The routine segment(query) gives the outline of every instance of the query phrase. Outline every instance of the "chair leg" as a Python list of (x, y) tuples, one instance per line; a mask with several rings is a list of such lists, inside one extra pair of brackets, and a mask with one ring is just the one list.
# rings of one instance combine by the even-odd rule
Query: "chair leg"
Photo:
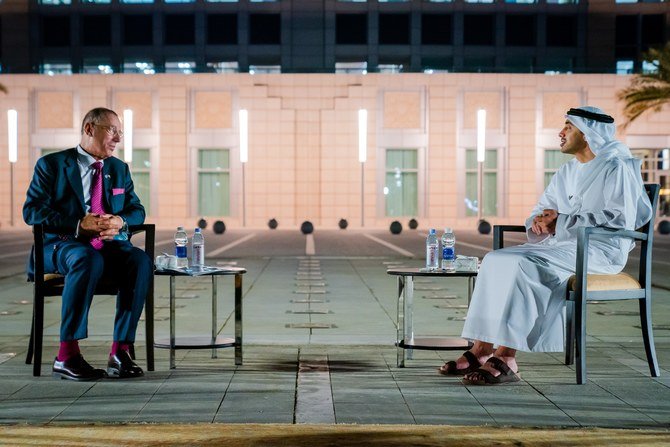
[(41, 371), (42, 352), (43, 344), (43, 332), (44, 310), (44, 297), (40, 296), (36, 296), (34, 302), (34, 310), (33, 323), (34, 335), (33, 339), (34, 343), (33, 376), (41, 376)]
[(146, 343), (146, 353), (147, 371), (154, 371), (154, 280), (152, 277), (148, 293), (145, 303), (145, 321)]
[(575, 333), (574, 310), (574, 301), (566, 301), (566, 317), (565, 340), (565, 365), (573, 365), (575, 356)]
[(28, 348), (25, 363), (28, 364), (32, 364), (34, 345), (34, 313), (31, 322), (31, 329)]
[(651, 311), (651, 307), (647, 299), (644, 298), (639, 300), (640, 315), (641, 321), (641, 326), (645, 350), (648, 363), (650, 370), (651, 377), (659, 377), (660, 374), (654, 344)]
[(576, 380), (578, 384), (582, 384), (586, 383), (586, 299), (577, 299), (574, 305), (575, 315), (574, 319), (576, 339)]

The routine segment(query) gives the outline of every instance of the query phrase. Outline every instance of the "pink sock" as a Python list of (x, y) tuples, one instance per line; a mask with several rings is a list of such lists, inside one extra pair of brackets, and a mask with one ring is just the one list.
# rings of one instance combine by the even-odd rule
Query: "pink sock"
[(61, 341), (60, 344), (59, 351), (57, 357), (58, 361), (65, 361), (75, 356), (80, 353), (79, 345), (77, 340), (73, 340), (71, 341)]
[(116, 354), (119, 350), (128, 351), (129, 351), (130, 347), (130, 345), (126, 343), (115, 341), (113, 341), (111, 348), (110, 355), (116, 355)]

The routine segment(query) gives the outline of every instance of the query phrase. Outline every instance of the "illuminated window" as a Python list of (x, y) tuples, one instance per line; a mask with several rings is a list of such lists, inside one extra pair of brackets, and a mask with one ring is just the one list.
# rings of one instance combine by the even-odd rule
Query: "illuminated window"
[(230, 180), (229, 149), (198, 149), (198, 215), (215, 217), (222, 216), (228, 216), (230, 212)]
[[(151, 214), (151, 190), (150, 186), (151, 172), (150, 149), (146, 148), (133, 148), (132, 155), (132, 161), (129, 163), (135, 192), (144, 207), (147, 214)], [(124, 149), (118, 149), (115, 154), (119, 159), (124, 160)]]
[(149, 62), (138, 61), (136, 62), (125, 62), (123, 65), (123, 73), (128, 73), (155, 74), (154, 64)]
[(572, 159), (573, 157), (572, 155), (564, 154), (558, 149), (546, 149), (544, 152), (544, 187), (546, 188), (550, 181), (553, 176), (563, 164)]
[[(499, 211), (497, 205), (499, 201), (498, 196), (500, 176), (498, 170), (499, 163), (498, 160), (499, 151), (496, 149), (487, 149), (485, 152), (485, 161), (483, 162), (482, 195), (483, 208), (482, 209), (482, 216), (497, 216)], [(478, 170), (477, 153), (476, 149), (466, 149), (465, 182), (466, 182), (464, 203), (466, 216), (478, 216)]]
[(386, 169), (384, 191), (386, 217), (405, 216), (416, 216), (418, 212), (418, 178), (419, 174), (418, 165), (418, 150), (414, 149), (386, 149)]
[(195, 61), (181, 61), (177, 62), (165, 62), (165, 73), (174, 73), (191, 74), (195, 71), (196, 65)]

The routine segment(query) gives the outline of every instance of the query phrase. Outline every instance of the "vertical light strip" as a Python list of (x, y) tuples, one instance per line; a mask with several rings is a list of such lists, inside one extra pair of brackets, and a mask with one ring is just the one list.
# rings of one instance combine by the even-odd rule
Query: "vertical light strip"
[(8, 133), (8, 159), (10, 163), (16, 163), (18, 159), (18, 115), (16, 110), (12, 109), (7, 111)]
[(239, 112), (239, 140), (240, 162), (245, 164), (248, 160), (248, 111), (245, 109), (240, 109)]
[(359, 109), (358, 114), (358, 139), (359, 161), (362, 163), (366, 162), (367, 156), (367, 109)]
[(124, 161), (128, 163), (132, 163), (133, 151), (133, 111), (130, 109), (126, 109), (123, 111), (124, 123)]
[(477, 112), (477, 161), (481, 163), (485, 161), (485, 148), (486, 126), (486, 109), (479, 109)]

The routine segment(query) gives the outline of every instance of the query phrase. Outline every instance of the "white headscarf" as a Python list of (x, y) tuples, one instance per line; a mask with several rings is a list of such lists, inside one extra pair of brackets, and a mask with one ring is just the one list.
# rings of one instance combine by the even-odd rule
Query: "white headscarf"
[[(589, 106), (584, 106), (569, 111), (564, 117), (577, 127), (583, 134), (591, 150), (596, 156), (599, 165), (610, 159), (615, 157), (624, 161), (631, 180), (628, 193), (637, 202), (637, 211), (635, 221), (637, 229), (649, 221), (652, 215), (653, 209), (644, 188), (641, 176), (641, 161), (633, 156), (627, 146), (615, 138), (616, 129), (613, 118), (607, 115), (600, 108)], [(579, 113), (579, 111), (583, 111), (594, 119), (572, 114), (571, 112)], [(585, 182), (584, 187), (588, 187), (590, 182)]]
[[(621, 142), (615, 139), (616, 128), (613, 118), (605, 114), (600, 108), (589, 106), (585, 106), (570, 110), (583, 111), (596, 115), (604, 121), (569, 114), (565, 115), (566, 119), (576, 126), (584, 135), (587, 142), (591, 150), (596, 156), (605, 155), (615, 155), (625, 159), (633, 157), (628, 147)], [(616, 153), (609, 152), (616, 151)]]

